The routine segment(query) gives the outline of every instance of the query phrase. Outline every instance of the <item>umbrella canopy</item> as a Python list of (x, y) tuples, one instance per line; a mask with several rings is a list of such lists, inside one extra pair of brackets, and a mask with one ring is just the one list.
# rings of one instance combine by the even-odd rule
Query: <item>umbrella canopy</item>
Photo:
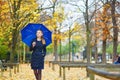
[(51, 42), (52, 44), (52, 32), (46, 28), (43, 24), (30, 23), (24, 27), (21, 31), (21, 35), (22, 39), (23, 42), (30, 47), (32, 40), (36, 38), (36, 32), (37, 30), (41, 30), (43, 32), (43, 36), (46, 42), (46, 46), (48, 46)]

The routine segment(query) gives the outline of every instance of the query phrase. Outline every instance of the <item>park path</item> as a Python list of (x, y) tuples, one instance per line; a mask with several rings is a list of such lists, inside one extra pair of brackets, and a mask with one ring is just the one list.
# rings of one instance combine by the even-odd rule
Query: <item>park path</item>
[[(4, 72), (3, 77), (0, 78), (0, 80), (35, 80), (35, 78), (33, 72), (30, 67), (30, 64), (20, 64), (20, 72), (15, 74), (12, 74), (12, 77), (9, 77), (9, 71)], [(90, 79), (86, 78), (86, 72), (85, 68), (71, 68), (69, 71), (66, 67), (66, 80), (88, 80)], [(62, 80), (62, 77), (59, 77), (59, 66), (56, 65), (55, 67), (55, 71), (52, 70), (51, 67), (48, 66), (48, 64), (45, 64), (45, 69), (43, 70), (42, 79), (43, 80)], [(98, 80), (108, 80), (106, 79), (100, 78), (102, 79), (95, 79)], [(13, 73), (13, 70), (12, 71)]]
[[(9, 71), (4, 72), (3, 77), (0, 78), (0, 80), (35, 80), (35, 78), (33, 72), (30, 67), (30, 64), (20, 64), (20, 72), (15, 74), (13, 73), (12, 72), (12, 76), (10, 79), (9, 75)], [(45, 69), (43, 71), (42, 77), (43, 75), (42, 80), (62, 80), (62, 77), (59, 77), (59, 66), (56, 65), (55, 70), (54, 72), (51, 68), (51, 67), (48, 66), (48, 64), (45, 64)], [(69, 69), (71, 70), (66, 69), (66, 76), (67, 80), (79, 80), (83, 78), (85, 78), (85, 74), (85, 72), (86, 74), (85, 69), (81, 69), (76, 68), (72, 69)], [(13, 70), (11, 71), (13, 72)], [(83, 79), (85, 80), (87, 79)]]

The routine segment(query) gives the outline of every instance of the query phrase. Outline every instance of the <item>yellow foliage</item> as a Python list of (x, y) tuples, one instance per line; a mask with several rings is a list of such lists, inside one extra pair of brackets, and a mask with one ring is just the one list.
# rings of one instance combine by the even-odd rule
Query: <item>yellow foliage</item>
[[(22, 0), (21, 5), (20, 3), (20, 8), (16, 8), (15, 10), (15, 5), (17, 5), (18, 5), (18, 0), (7, 0), (4, 0), (0, 1), (0, 17), (1, 15), (0, 20), (0, 37), (7, 39), (8, 42), (11, 42), (13, 35), (12, 37), (13, 33), (13, 30), (18, 30), (18, 31), (23, 27), (25, 26), (22, 26), (30, 22), (37, 22), (39, 19), (40, 13), (38, 13), (38, 3), (37, 5), (36, 0)], [(16, 26), (17, 25), (13, 26), (14, 23), (18, 25)], [(15, 3), (14, 5), (14, 1), (15, 1)]]
[[(107, 4), (105, 6), (104, 4), (103, 11), (102, 12), (98, 12), (98, 14), (96, 20), (96, 27), (93, 29), (96, 34), (95, 36), (98, 38), (98, 37), (102, 40), (107, 40), (109, 38), (110, 34), (110, 30), (111, 26), (110, 23), (108, 25), (108, 21), (109, 22), (111, 21), (111, 17), (109, 15), (109, 10), (110, 6), (111, 5)], [(97, 34), (97, 32), (98, 32), (98, 33)]]
[(81, 39), (81, 36), (80, 35), (76, 35), (71, 37), (74, 39), (79, 40)]
[(53, 31), (59, 27), (57, 24), (58, 23), (62, 23), (62, 21), (63, 21), (65, 16), (64, 15), (64, 10), (62, 6), (61, 8), (60, 8), (54, 12), (54, 13), (51, 19), (45, 21), (44, 24), (47, 25), (48, 28)]

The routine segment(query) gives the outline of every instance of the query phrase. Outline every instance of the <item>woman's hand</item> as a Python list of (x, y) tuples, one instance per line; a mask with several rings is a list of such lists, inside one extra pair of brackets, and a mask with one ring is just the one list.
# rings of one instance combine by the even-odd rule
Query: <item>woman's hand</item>
[(35, 47), (36, 46), (36, 42), (33, 42), (32, 45), (32, 47)]

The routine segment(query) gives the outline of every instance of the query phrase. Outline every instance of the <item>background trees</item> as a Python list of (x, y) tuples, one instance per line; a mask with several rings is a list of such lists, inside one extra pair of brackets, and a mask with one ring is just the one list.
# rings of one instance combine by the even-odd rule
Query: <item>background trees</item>
[[(87, 62), (90, 63), (91, 61), (92, 48), (96, 47), (96, 61), (98, 56), (97, 54), (98, 52), (97, 50), (101, 48), (102, 48), (102, 52), (103, 63), (106, 63), (106, 52), (112, 52), (105, 46), (107, 46), (113, 42), (113, 47), (109, 47), (113, 49), (113, 60), (114, 62), (114, 57), (119, 51), (119, 41), (119, 25), (120, 19), (119, 21), (120, 15), (120, 4), (119, 0), (76, 0), (72, 1), (68, 0), (67, 1), (57, 0), (47, 0), (49, 1), (43, 0), (37, 0), (39, 1), (33, 0), (30, 1), (26, 0), (3, 0), (1, 1), (0, 2), (0, 46), (1, 51), (0, 54), (4, 54), (9, 51), (10, 51), (11, 55), (10, 59), (12, 60), (10, 61), (14, 61), (14, 56), (17, 52), (21, 53), (18, 48), (23, 49), (23, 45), (20, 39), (20, 35), (19, 33), (22, 28), (28, 23), (42, 23), (46, 25), (53, 33), (53, 44), (51, 44), (48, 48), (49, 53), (53, 53), (55, 57), (55, 60), (58, 60), (58, 55), (60, 52), (60, 44), (61, 46), (61, 53), (62, 55), (65, 53), (70, 55), (72, 51), (72, 42), (76, 43), (76, 51), (81, 52), (83, 52), (82, 48), (86, 46), (87, 46)], [(64, 43), (65, 41), (66, 45), (61, 45)], [(101, 47), (100, 43), (102, 42), (102, 47)], [(26, 49), (24, 48), (24, 50), (28, 50)], [(69, 45), (68, 43), (69, 40)]]
[[(0, 29), (1, 29), (2, 38), (3, 38), (7, 41), (4, 43), (8, 43), (7, 46), (11, 48), (9, 50), (11, 51), (10, 58), (11, 62), (15, 61), (14, 60), (14, 55), (16, 54), (17, 44), (19, 47), (19, 41), (21, 40), (18, 40), (20, 36), (19, 33), (20, 29), (24, 26), (29, 22), (30, 22), (34, 21), (35, 23), (35, 19), (37, 22), (38, 18), (37, 19), (35, 18), (39, 16), (39, 15), (37, 11), (38, 7), (36, 6), (38, 6), (35, 0), (30, 1), (20, 0), (8, 0), (4, 1), (1, 1), (2, 4), (3, 2), (2, 6), (1, 17), (2, 15), (1, 20), (2, 21), (1, 25)], [(2, 34), (3, 33), (5, 34)]]

